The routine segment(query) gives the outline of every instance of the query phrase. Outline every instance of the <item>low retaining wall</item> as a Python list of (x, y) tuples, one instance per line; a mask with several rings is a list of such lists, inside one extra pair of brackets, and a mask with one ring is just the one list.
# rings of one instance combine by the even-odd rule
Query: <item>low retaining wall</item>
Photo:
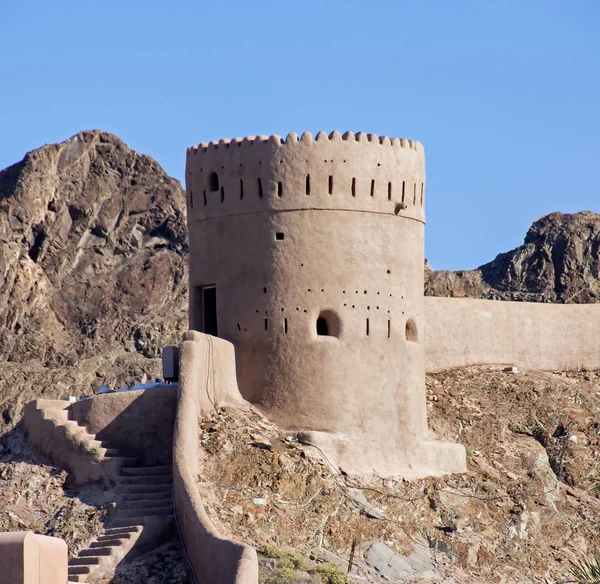
[(177, 387), (173, 386), (98, 395), (72, 404), (69, 409), (71, 418), (83, 426), (99, 440), (108, 442), (112, 448), (117, 448), (123, 456), (134, 457), (149, 466), (170, 464), (172, 459), (173, 433), (177, 403)]
[(426, 297), (424, 307), (426, 370), (432, 372), (454, 367), (478, 364), (505, 364), (533, 370), (559, 370), (600, 369), (600, 304), (570, 305), (432, 297)]
[(184, 336), (181, 348), (179, 394), (174, 436), (173, 469), (175, 510), (186, 552), (198, 581), (207, 584), (258, 584), (258, 562), (255, 550), (249, 546), (236, 543), (221, 536), (207, 516), (197, 484), (199, 452), (199, 420), (201, 416), (212, 413), (215, 407), (226, 406), (248, 407), (238, 391), (235, 369), (235, 357), (233, 345), (227, 341), (189, 330)]

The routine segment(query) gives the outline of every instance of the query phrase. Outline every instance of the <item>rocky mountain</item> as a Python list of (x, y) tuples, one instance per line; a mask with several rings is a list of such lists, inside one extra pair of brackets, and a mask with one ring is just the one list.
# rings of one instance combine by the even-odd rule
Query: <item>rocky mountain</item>
[(158, 375), (161, 346), (177, 342), (187, 322), (187, 237), (185, 219), (185, 194), (178, 181), (168, 176), (154, 159), (131, 150), (117, 137), (101, 131), (82, 132), (59, 144), (48, 145), (28, 153), (23, 160), (0, 172), (0, 407), (5, 425), (18, 418), (21, 407), (35, 394), (52, 397), (91, 392), (104, 382), (117, 385), (139, 381), (145, 374)]
[(574, 214), (553, 213), (535, 221), (526, 235), (524, 244), (511, 251), (499, 254), (494, 260), (474, 270), (452, 272), (426, 269), (425, 294), (434, 296), (468, 297), (523, 301), (570, 303), (591, 303), (600, 302), (600, 215), (587, 211)]

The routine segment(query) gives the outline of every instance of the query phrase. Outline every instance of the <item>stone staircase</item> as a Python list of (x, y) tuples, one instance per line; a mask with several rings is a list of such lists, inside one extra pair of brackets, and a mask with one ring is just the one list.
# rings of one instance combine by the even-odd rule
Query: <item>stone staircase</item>
[(81, 550), (77, 556), (69, 561), (69, 582), (91, 582), (113, 572), (120, 561), (126, 556), (130, 559), (147, 551), (160, 544), (161, 541), (172, 535), (174, 527), (174, 511), (172, 497), (172, 466), (147, 467), (143, 466), (129, 466), (121, 468), (116, 487), (116, 505), (102, 535), (98, 536), (86, 549)]
[(102, 533), (85, 549), (69, 561), (68, 576), (70, 583), (84, 583), (92, 584), (99, 579), (112, 574), (117, 566), (125, 557), (129, 559), (147, 552), (161, 544), (175, 534), (174, 510), (172, 496), (172, 466), (144, 466), (135, 458), (121, 456), (120, 451), (99, 440), (76, 421), (69, 418), (69, 402), (54, 400), (39, 399), (27, 405), (24, 418), (30, 440), (43, 452), (70, 472), (70, 479), (79, 484), (101, 480), (115, 481), (116, 502)]

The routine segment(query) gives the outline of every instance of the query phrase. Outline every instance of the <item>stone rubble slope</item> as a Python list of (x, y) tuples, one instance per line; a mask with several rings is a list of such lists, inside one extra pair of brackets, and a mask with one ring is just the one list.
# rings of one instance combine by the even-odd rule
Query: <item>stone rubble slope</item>
[(495, 582), (514, 584), (564, 581), (570, 561), (600, 547), (598, 525), (600, 481), (596, 457), (600, 444), (600, 372), (558, 373), (527, 372), (514, 374), (497, 367), (472, 367), (427, 375), (427, 399), (430, 424), (440, 439), (460, 441), (468, 450), (468, 473), (414, 481), (392, 480), (354, 480), (336, 472), (315, 451), (293, 441), (257, 413), (249, 415), (223, 410), (200, 422), (201, 450), (199, 485), (212, 519), (222, 533), (252, 544), (262, 553), (261, 568), (265, 581), (280, 582), (282, 573), (289, 575), (290, 563), (296, 566), (291, 582), (309, 582), (322, 562), (333, 562), (346, 570), (353, 542), (356, 546), (352, 582), (441, 582), (472, 584)]
[(160, 375), (159, 351), (164, 344), (177, 343), (187, 321), (187, 235), (185, 221), (185, 194), (179, 182), (168, 176), (154, 160), (130, 149), (117, 137), (102, 131), (82, 132), (61, 143), (44, 146), (27, 154), (22, 161), (0, 172), (0, 392), (1, 426), (9, 427), (18, 421), (23, 405), (34, 397), (58, 398), (68, 394), (89, 394), (102, 383), (121, 384), (139, 382), (145, 373), (151, 377)]
[(483, 298), (502, 300), (565, 303), (600, 303), (600, 215), (588, 210), (573, 214), (554, 213), (537, 219), (530, 228), (525, 238), (524, 244), (508, 252), (499, 254), (494, 260), (474, 270), (455, 271), (433, 270), (426, 265), (425, 282), (425, 295), (435, 296)]

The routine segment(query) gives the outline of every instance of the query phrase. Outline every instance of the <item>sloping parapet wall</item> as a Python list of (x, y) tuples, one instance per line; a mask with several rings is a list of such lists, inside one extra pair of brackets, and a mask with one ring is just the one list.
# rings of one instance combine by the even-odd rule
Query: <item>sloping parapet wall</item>
[(228, 406), (248, 407), (238, 391), (235, 369), (235, 357), (233, 345), (224, 340), (193, 331), (184, 334), (181, 350), (179, 394), (174, 437), (173, 470), (175, 508), (181, 535), (188, 558), (198, 581), (207, 584), (258, 584), (258, 562), (255, 550), (250, 546), (239, 544), (221, 536), (206, 514), (197, 483), (199, 453), (199, 420), (202, 415), (210, 414), (215, 407)]
[(559, 305), (554, 304), (432, 297), (426, 297), (424, 305), (426, 371), (431, 372), (454, 367), (479, 364), (506, 364), (534, 370), (561, 370), (600, 369), (600, 304)]
[(0, 581), (7, 584), (67, 584), (68, 576), (68, 554), (67, 545), (62, 539), (34, 534), (30, 531), (18, 532), (0, 533)]
[(99, 440), (108, 442), (111, 447), (119, 449), (120, 453), (124, 456), (137, 458), (145, 464), (150, 466), (170, 464), (172, 459), (172, 441), (177, 398), (177, 387), (171, 386), (99, 395), (74, 403), (69, 408), (71, 418), (83, 426)]

